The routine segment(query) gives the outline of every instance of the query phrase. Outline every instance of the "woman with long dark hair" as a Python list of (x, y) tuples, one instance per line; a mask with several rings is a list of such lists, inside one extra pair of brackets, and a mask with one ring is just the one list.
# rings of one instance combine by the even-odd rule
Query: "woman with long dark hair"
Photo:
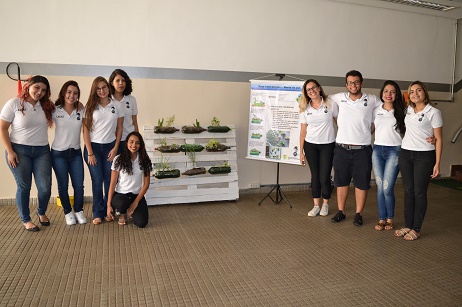
[[(405, 223), (404, 228), (395, 231), (395, 236), (402, 237), (409, 242), (420, 238), (421, 229), (427, 208), (427, 192), (430, 179), (438, 176), (440, 172), (440, 166), (442, 151), (442, 130), (443, 122), (441, 112), (432, 105), (428, 92), (424, 84), (419, 81), (415, 81), (408, 87), (408, 94), (410, 102), (406, 112), (405, 122), (406, 130), (402, 143), (399, 159), (399, 166), (403, 180), (404, 190), (404, 213)], [(435, 144), (431, 144), (425, 140), (434, 134)]]
[(307, 158), (311, 173), (311, 188), (314, 205), (312, 209), (308, 213), (308, 217), (314, 217), (318, 215), (327, 216), (329, 207), (328, 202), (331, 196), (332, 189), (331, 182), (331, 174), (333, 157), (333, 153), (335, 146), (335, 138), (334, 123), (338, 114), (338, 107), (328, 98), (320, 84), (316, 80), (310, 79), (303, 84), (302, 93), (299, 106), (300, 110), (299, 121), (301, 125), (300, 136), (300, 165), (305, 166)]
[(135, 131), (128, 134), (122, 153), (115, 158), (112, 165), (112, 170), (108, 201), (107, 215), (114, 218), (114, 209), (119, 216), (118, 225), (126, 225), (128, 218), (132, 218), (135, 225), (141, 228), (145, 227), (148, 222), (148, 210), (146, 200), (144, 196), (149, 187), (152, 168), (152, 163), (146, 151), (144, 142), (140, 133)]
[(121, 69), (115, 69), (110, 76), (109, 80), (109, 84), (111, 89), (112, 97), (113, 101), (119, 104), (121, 112), (124, 113), (124, 117), (123, 130), (121, 141), (118, 152), (120, 154), (122, 150), (125, 146), (124, 143), (128, 134), (133, 131), (139, 132), (137, 117), (138, 112), (137, 103), (135, 97), (131, 95), (133, 88), (131, 79), (125, 71)]
[[(106, 216), (107, 208), (107, 199), (111, 174), (111, 165), (113, 160), (117, 154), (118, 148), (121, 140), (124, 115), (120, 110), (119, 105), (113, 102), (110, 96), (110, 85), (104, 77), (98, 77), (93, 80), (88, 101), (85, 107), (85, 116), (83, 124), (83, 135), (85, 144), (84, 157), (89, 169), (92, 181), (93, 203), (93, 224), (98, 225), (102, 223), (103, 218), (107, 221), (112, 221), (111, 216)], [(103, 185), (104, 187), (104, 198), (103, 195)]]
[[(56, 109), (53, 115), (53, 120), (55, 124), (55, 135), (51, 150), (52, 156), (52, 162), (57, 181), (59, 197), (64, 211), (66, 225), (83, 224), (87, 222), (83, 212), (84, 194), (84, 171), (80, 138), (81, 134), (84, 111), (83, 105), (79, 102), (80, 94), (80, 88), (76, 81), (71, 80), (66, 82), (62, 87), (55, 103)], [(69, 176), (70, 176), (74, 192), (74, 212), (72, 209), (68, 194)]]
[(379, 221), (375, 228), (377, 230), (393, 230), (393, 224), (395, 201), (394, 186), (399, 172), (398, 159), (402, 141), (405, 131), (404, 116), (405, 118), (403, 98), (400, 87), (396, 82), (389, 80), (383, 85), (379, 94), (383, 104), (374, 110), (375, 139), (372, 157), (373, 167), (377, 189), (377, 196), (379, 217)]
[[(43, 76), (37, 75), (30, 78), (16, 98), (10, 99), (2, 109), (0, 117), (0, 137), (6, 150), (5, 155), (8, 166), (13, 174), (17, 185), (16, 202), (20, 217), (26, 230), (35, 232), (40, 229), (31, 221), (29, 205), (33, 174), (38, 193), (38, 202), (37, 213), (40, 224), (47, 227), (51, 224), (46, 214), (47, 207), (51, 194), (51, 180), (52, 166), (50, 150), (48, 139), (48, 128), (53, 125), (52, 114), (55, 108), (50, 99), (50, 88), (49, 81)], [(11, 127), (11, 133), (7, 130)]]

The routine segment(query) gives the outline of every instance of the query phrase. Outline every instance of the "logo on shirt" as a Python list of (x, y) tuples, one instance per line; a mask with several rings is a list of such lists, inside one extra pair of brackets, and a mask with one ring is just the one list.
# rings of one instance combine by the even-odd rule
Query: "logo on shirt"
[(328, 113), (328, 110), (326, 105), (324, 108), (324, 113)]
[(364, 104), (362, 105), (367, 106), (368, 104), (367, 103), (367, 99), (364, 99)]
[(423, 112), (419, 117), (418, 120), (420, 123), (422, 121), (425, 115)]
[(126, 108), (130, 108), (130, 102), (127, 101), (126, 104)]
[(80, 112), (76, 113), (77, 116), (77, 120), (80, 120), (81, 119), (80, 115), (81, 116)]
[(307, 111), (306, 114), (307, 115), (312, 115), (313, 113)]
[(64, 115), (57, 115), (56, 118), (64, 118)]
[(111, 108), (111, 113), (115, 114), (113, 113), (115, 113), (115, 108), (113, 105)]

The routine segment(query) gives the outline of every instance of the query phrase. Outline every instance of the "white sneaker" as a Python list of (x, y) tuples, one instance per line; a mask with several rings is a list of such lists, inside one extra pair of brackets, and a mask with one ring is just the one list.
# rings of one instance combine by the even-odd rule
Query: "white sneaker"
[(329, 209), (329, 205), (326, 203), (325, 205), (324, 203), (320, 211), (320, 215), (323, 216), (327, 216), (328, 214)]
[(85, 224), (87, 223), (87, 219), (85, 217), (83, 211), (80, 211), (75, 213), (75, 217), (78, 223), (81, 224)]
[(320, 211), (320, 210), (319, 206), (314, 206), (311, 211), (308, 212), (308, 216), (310, 217), (314, 217), (318, 215)]
[(75, 216), (73, 212), (71, 212), (65, 215), (66, 224), (68, 225), (72, 225), (76, 224), (76, 220)]

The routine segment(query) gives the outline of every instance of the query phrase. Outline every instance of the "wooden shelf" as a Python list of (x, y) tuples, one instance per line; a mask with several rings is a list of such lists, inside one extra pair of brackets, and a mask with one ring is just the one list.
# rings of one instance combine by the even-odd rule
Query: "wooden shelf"
[(196, 167), (204, 167), (208, 170), (211, 167), (226, 162), (231, 166), (231, 172), (227, 174), (217, 174), (213, 175), (208, 173), (199, 175), (190, 176), (182, 175), (178, 178), (174, 178), (158, 179), (153, 176), (151, 176), (150, 187), (146, 194), (147, 205), (177, 204), (175, 203), (193, 203), (213, 201), (236, 200), (239, 198), (236, 145), (236, 133), (233, 125), (227, 125), (233, 129), (226, 133), (210, 133), (206, 131), (198, 134), (185, 134), (180, 131), (170, 134), (155, 134), (153, 126), (145, 126), (143, 130), (143, 135), (145, 142), (147, 151), (153, 163), (154, 168), (153, 175), (156, 170), (156, 164), (164, 159), (173, 166), (172, 168), (179, 169), (181, 173), (193, 167), (192, 163), (186, 153), (182, 152), (176, 153), (162, 153), (154, 149), (160, 145), (160, 141), (165, 139), (168, 145), (198, 144), (204, 146), (208, 143), (210, 139), (215, 139), (231, 148), (223, 152), (207, 152), (205, 149), (200, 152), (196, 152)]

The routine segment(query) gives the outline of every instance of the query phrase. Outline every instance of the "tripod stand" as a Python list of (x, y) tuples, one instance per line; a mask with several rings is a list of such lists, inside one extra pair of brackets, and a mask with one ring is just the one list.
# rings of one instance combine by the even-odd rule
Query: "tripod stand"
[[(293, 207), (281, 189), (281, 187), (279, 183), (279, 168), (280, 164), (278, 161), (277, 166), (277, 177), (276, 184), (270, 186), (274, 186), (272, 188), (266, 195), (259, 203), (260, 206), (265, 200), (265, 199), (269, 197), (273, 202), (275, 204), (279, 204), (284, 198), (290, 206), (291, 209)], [(275, 200), (271, 195), (271, 194), (275, 189), (276, 195)]]

